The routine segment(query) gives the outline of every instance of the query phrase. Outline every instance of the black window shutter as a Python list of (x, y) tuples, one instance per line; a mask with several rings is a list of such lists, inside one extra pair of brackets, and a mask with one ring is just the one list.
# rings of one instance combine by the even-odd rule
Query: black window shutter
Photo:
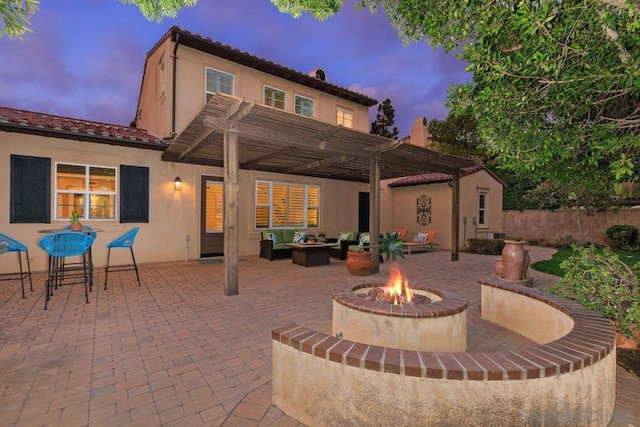
[(51, 158), (11, 155), (10, 162), (10, 223), (50, 223), (51, 207)]
[(149, 223), (149, 168), (123, 165), (120, 165), (120, 223)]

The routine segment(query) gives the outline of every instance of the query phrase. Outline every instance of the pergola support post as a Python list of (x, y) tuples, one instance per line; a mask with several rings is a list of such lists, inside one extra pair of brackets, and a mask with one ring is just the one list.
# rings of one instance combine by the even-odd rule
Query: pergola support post
[(238, 211), (239, 187), (238, 183), (239, 167), (239, 154), (238, 133), (229, 131), (224, 131), (224, 140), (223, 144), (224, 158), (224, 183), (223, 202), (224, 246), (225, 272), (224, 296), (239, 295), (238, 239)]
[(370, 251), (372, 252), (372, 261), (371, 272), (372, 274), (379, 273), (379, 244), (380, 224), (380, 154), (375, 154), (370, 161), (370, 168), (369, 187), (370, 191), (369, 204), (370, 202), (369, 211), (370, 213), (369, 220)]
[(459, 250), (460, 208), (460, 172), (456, 171), (452, 176), (452, 221), (451, 225), (452, 229), (451, 236), (452, 236), (451, 249), (451, 261), (458, 261), (459, 257)]

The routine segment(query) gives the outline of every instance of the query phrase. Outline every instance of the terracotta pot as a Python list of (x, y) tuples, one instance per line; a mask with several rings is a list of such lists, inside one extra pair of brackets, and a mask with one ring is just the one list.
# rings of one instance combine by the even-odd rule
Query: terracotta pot
[(502, 276), (504, 272), (503, 263), (502, 258), (494, 258), (494, 266), (495, 274), (498, 276)]
[(524, 241), (505, 240), (505, 246), (502, 252), (503, 270), (503, 275), (505, 279), (519, 281), (526, 278), (526, 270), (528, 269), (529, 259), (528, 251), (524, 250)]
[(80, 223), (71, 223), (70, 226), (70, 230), (75, 231), (81, 231), (82, 229), (82, 224)]
[(361, 276), (365, 276), (370, 274), (372, 265), (372, 254), (369, 252), (355, 252), (349, 251), (347, 254), (346, 266), (349, 271), (352, 275)]

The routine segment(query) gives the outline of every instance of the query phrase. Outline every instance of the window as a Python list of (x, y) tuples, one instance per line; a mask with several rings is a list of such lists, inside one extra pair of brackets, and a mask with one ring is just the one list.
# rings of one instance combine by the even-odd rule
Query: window
[(478, 192), (478, 226), (484, 226), (488, 225), (487, 212), (487, 197), (488, 193), (485, 189)]
[(255, 225), (256, 229), (300, 227), (318, 227), (319, 221), (319, 187), (314, 185), (294, 184), (260, 181), (256, 181), (256, 216)]
[(353, 128), (353, 112), (354, 111), (339, 107), (337, 109), (337, 124), (340, 125), (344, 126), (346, 128)]
[(310, 117), (314, 117), (314, 100), (309, 98), (304, 97), (299, 95), (294, 95), (295, 109), (295, 113), (303, 115)]
[(116, 168), (108, 167), (57, 163), (55, 177), (55, 219), (70, 218), (73, 211), (77, 211), (81, 219), (115, 219), (116, 187)]
[(205, 203), (205, 227), (207, 233), (222, 232), (223, 230), (223, 181), (218, 181), (206, 180)]
[(270, 106), (281, 109), (286, 109), (286, 92), (275, 88), (264, 85), (264, 104)]
[(208, 102), (213, 95), (218, 92), (230, 95), (234, 95), (234, 76), (230, 74), (221, 71), (206, 67), (206, 101)]

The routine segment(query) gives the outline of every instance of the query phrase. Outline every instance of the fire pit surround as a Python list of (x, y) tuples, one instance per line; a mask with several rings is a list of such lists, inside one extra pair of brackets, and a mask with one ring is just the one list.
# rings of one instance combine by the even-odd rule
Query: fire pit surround
[(466, 352), (467, 332), (466, 311), (469, 303), (462, 295), (452, 291), (435, 289), (422, 285), (409, 284), (399, 271), (394, 271), (388, 283), (376, 283), (348, 284), (335, 287), (332, 291), (333, 305), (332, 332), (334, 336), (367, 344), (410, 350), (427, 351)]

